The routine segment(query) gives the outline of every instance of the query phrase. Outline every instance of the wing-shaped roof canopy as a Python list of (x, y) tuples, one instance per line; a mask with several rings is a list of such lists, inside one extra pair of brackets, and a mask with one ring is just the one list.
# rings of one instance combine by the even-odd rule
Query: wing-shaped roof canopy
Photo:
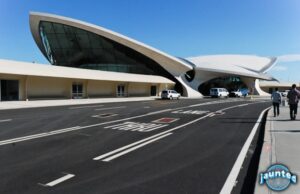
[(206, 56), (202, 56), (186, 58), (194, 64), (196, 69), (206, 71), (213, 72), (230, 74), (237, 75), (241, 75), (256, 78), (264, 79), (269, 80), (273, 80), (272, 76), (266, 74), (267, 71), (275, 65), (277, 59), (273, 57), (269, 58), (270, 57), (262, 57), (250, 55), (210, 55)]
[(31, 31), (36, 42), (38, 46), (44, 55), (49, 59), (47, 52), (43, 44), (41, 35), (40, 30), (40, 22), (51, 22), (55, 23), (62, 24), (74, 27), (96, 34), (100, 36), (116, 42), (134, 50), (150, 58), (156, 62), (169, 72), (174, 75), (179, 75), (193, 69), (189, 64), (179, 59), (149, 46), (125, 36), (104, 28), (91, 24), (77, 20), (60, 16), (50, 14), (31, 12), (30, 15), (30, 25)]

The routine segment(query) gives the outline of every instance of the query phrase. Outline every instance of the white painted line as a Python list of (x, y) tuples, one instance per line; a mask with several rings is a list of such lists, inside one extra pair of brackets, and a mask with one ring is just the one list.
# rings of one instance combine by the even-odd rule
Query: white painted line
[(68, 174), (60, 178), (46, 184), (44, 185), (51, 187), (52, 187), (58, 184), (74, 177), (76, 175), (72, 174)]
[(250, 105), (248, 104), (243, 104), (239, 105), (239, 107), (242, 107)]
[(172, 111), (172, 109), (165, 109), (163, 110), (157, 111), (146, 114), (148, 115), (152, 115), (161, 113), (166, 112)]
[(95, 109), (95, 111), (108, 110), (117, 109), (126, 108), (126, 106), (121, 106), (119, 107), (111, 107), (107, 108)]
[(142, 147), (146, 145), (154, 142), (159, 140), (160, 139), (164, 138), (172, 134), (173, 133), (169, 133), (165, 134), (156, 138), (150, 140), (131, 148), (119, 153), (109, 157), (101, 161), (108, 162), (117, 158), (133, 151)]
[(122, 147), (107, 153), (94, 158), (92, 159), (95, 160), (99, 160), (107, 157), (116, 153), (124, 150), (131, 147), (144, 142), (154, 138), (165, 134), (173, 131), (182, 127), (184, 127), (188, 125), (196, 122), (210, 116), (213, 113), (211, 113), (207, 115), (194, 120), (184, 124), (171, 129), (157, 134), (144, 139), (138, 141), (128, 145)]
[(11, 119), (3, 119), (5, 120), (0, 120), (0, 124), (2, 122), (9, 122), (13, 120)]
[(232, 102), (236, 102), (232, 100), (218, 100), (216, 101), (212, 101), (201, 103), (188, 106), (189, 107), (195, 107), (207, 105), (216, 104), (225, 103)]
[(126, 130), (144, 132), (146, 132), (153, 131), (153, 130), (167, 126), (169, 125), (158, 124), (150, 123), (128, 122), (125, 122), (125, 123), (118, 124), (110, 126), (104, 127), (105, 129), (109, 129)]
[(92, 159), (95, 160), (100, 160), (114, 154), (124, 150), (128, 148), (132, 147), (136, 145), (152, 139), (156, 137), (160, 136), (165, 133), (160, 133), (149, 137), (135, 142), (130, 144), (117, 149), (107, 153), (94, 158)]
[(106, 113), (102, 114), (93, 115), (90, 117), (97, 118), (107, 118), (115, 116), (116, 116), (119, 114), (109, 113), (104, 114)]
[(270, 107), (262, 111), (252, 130), (245, 143), (234, 165), (229, 175), (226, 180), (225, 184), (224, 184), (222, 189), (220, 192), (220, 194), (227, 194), (231, 193), (232, 190), (235, 185), (238, 175), (243, 163), (250, 146), (251, 143), (262, 120), (262, 118), (264, 114)]
[(103, 107), (105, 105), (91, 105), (89, 106), (79, 106), (73, 107), (69, 107), (70, 110), (74, 109), (78, 109), (89, 108), (99, 107)]
[(4, 145), (14, 143), (20, 142), (28, 140), (36, 139), (39, 138), (53, 135), (67, 132), (74, 131), (80, 129), (80, 126), (75, 126), (77, 127), (74, 127), (63, 129), (58, 130), (54, 131), (47, 132), (38, 134), (32, 135), (16, 138), (0, 141), (0, 145)]
[[(56, 130), (45, 133), (38, 134), (22, 137), (16, 138), (0, 141), (0, 146), (3, 145), (19, 142), (24, 141), (40, 138), (50, 136), (52, 135), (64, 133), (81, 129), (83, 129), (100, 126), (103, 125), (125, 121), (137, 118), (145, 117), (146, 116), (153, 115), (165, 112), (173, 111), (176, 110), (190, 107), (191, 106), (187, 106), (185, 107), (179, 107), (175, 109), (166, 109), (158, 111), (148, 113), (141, 115), (130, 117), (122, 119), (105, 122), (89, 125), (80, 127), (80, 126), (73, 127), (64, 129)], [(220, 111), (237, 107), (238, 106), (232, 106), (234, 107), (230, 107), (220, 110)], [(209, 114), (207, 115), (198, 119), (201, 120), (203, 118), (210, 116), (212, 114)], [(197, 120), (195, 120), (191, 123), (199, 121)], [(262, 102), (258, 102), (256, 103), (260, 103)]]
[(216, 115), (213, 113), (208, 117), (212, 117)]

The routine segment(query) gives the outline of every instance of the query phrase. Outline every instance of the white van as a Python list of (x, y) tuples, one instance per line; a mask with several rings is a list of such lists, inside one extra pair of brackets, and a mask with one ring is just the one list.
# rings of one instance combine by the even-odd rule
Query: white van
[(228, 89), (222, 88), (211, 88), (210, 91), (210, 96), (213, 97), (228, 97), (229, 93), (227, 90)]

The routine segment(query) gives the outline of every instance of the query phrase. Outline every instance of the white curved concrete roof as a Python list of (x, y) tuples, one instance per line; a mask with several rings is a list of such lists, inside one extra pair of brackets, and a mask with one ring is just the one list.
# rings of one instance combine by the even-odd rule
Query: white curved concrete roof
[(206, 71), (221, 73), (231, 74), (236, 75), (240, 75), (268, 80), (272, 80), (273, 78), (265, 73), (276, 64), (276, 58), (261, 57), (257, 56), (247, 55), (210, 55), (206, 56), (202, 56), (186, 58), (194, 64), (196, 69)]
[(39, 64), (33, 63), (12, 61), (8, 60), (0, 60), (0, 73), (4, 74), (36, 76), (50, 77), (61, 78), (82, 79), (104, 81), (131, 82), (144, 83), (158, 83), (175, 84), (174, 82), (164, 77), (160, 76), (145, 75), (128, 73), (124, 73), (95, 70), (91, 70), (85, 69), (66, 67), (50, 65)]
[(32, 34), (38, 46), (44, 55), (47, 56), (43, 46), (41, 40), (39, 33), (39, 25), (40, 21), (54, 22), (71, 26), (79, 28), (96, 34), (107, 38), (117, 42), (135, 50), (152, 59), (155, 61), (172, 74), (175, 75), (179, 75), (193, 69), (188, 63), (187, 63), (177, 58), (156, 49), (147, 45), (125, 36), (99, 26), (78, 20), (73, 19), (65, 17), (55, 15), (36, 12), (30, 12), (30, 26)]

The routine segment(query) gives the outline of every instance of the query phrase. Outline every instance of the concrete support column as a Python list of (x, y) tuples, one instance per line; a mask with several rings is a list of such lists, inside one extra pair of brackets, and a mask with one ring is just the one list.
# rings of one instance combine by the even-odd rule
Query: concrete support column
[(89, 80), (86, 80), (84, 83), (85, 97), (88, 98), (89, 98), (89, 91), (88, 93), (89, 89), (88, 91)]
[(28, 76), (25, 76), (24, 85), (24, 98), (26, 101), (30, 100), (28, 98)]

